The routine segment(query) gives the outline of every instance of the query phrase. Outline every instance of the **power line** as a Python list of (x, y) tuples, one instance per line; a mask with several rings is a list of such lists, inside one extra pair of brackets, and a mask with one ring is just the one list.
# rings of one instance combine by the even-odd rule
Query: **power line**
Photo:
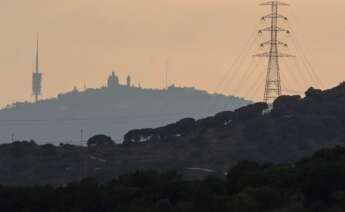
[[(223, 93), (229, 90), (229, 89), (230, 88), (225, 85), (233, 86), (233, 84), (234, 80), (235, 80), (241, 76), (236, 76), (242, 73), (240, 68), (244, 62), (245, 58), (246, 58), (250, 55), (250, 51), (253, 49), (255, 42), (259, 41), (258, 40), (258, 37), (256, 32), (257, 24), (257, 22), (254, 27), (255, 30), (250, 34), (249, 38), (242, 49), (242, 52), (236, 57), (235, 58), (231, 65), (222, 76), (220, 80), (216, 85), (215, 92), (218, 93)], [(213, 108), (218, 107), (220, 103), (216, 101), (213, 101), (208, 104), (205, 104), (205, 110), (208, 114), (212, 109)], [(227, 109), (230, 104), (229, 104), (223, 108)], [(230, 80), (228, 80), (230, 74), (231, 76)], [(252, 64), (253, 60), (251, 60)], [(236, 96), (236, 94), (233, 95)]]
[(241, 66), (242, 63), (244, 58), (247, 56), (248, 52), (252, 49), (253, 45), (257, 40), (256, 29), (250, 36), (248, 40), (245, 44), (242, 52), (236, 57), (231, 65), (226, 71), (225, 73), (221, 78), (219, 83), (217, 83), (216, 88), (216, 92), (219, 92), (220, 88), (221, 89), (220, 93), (224, 92), (224, 85), (228, 79), (228, 78), (233, 70), (231, 81), (227, 83), (231, 85), (234, 79), (236, 79), (236, 75), (239, 71), (239, 68), (235, 69), (235, 67), (240, 66)]
[[(316, 83), (316, 85), (320, 84), (323, 88), (324, 86), (324, 84), (320, 77), (317, 74), (317, 73), (310, 62), (306, 56), (304, 49), (300, 44), (300, 43), (297, 36), (292, 36), (293, 41), (296, 43), (296, 49), (299, 48), (300, 53), (301, 51), (302, 59), (306, 60), (305, 61), (306, 68), (309, 74), (310, 71), (311, 77), (314, 77), (318, 83)], [(291, 15), (294, 20), (294, 22), (299, 23), (297, 16), (294, 14), (293, 9), (289, 11), (291, 11)], [(295, 28), (296, 33), (297, 32), (296, 28), (297, 29), (296, 25), (293, 25), (295, 27), (292, 27), (292, 24), (293, 23), (289, 23), (289, 26), (290, 28)]]

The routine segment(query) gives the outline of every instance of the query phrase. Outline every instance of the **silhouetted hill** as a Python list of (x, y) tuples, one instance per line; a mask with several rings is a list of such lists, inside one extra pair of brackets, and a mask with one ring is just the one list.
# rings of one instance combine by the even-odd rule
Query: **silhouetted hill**
[(124, 144), (114, 144), (109, 137), (100, 135), (89, 139), (89, 148), (61, 144), (60, 146), (46, 145), (40, 146), (32, 142), (19, 142), (0, 146), (0, 183), (22, 183), (26, 184), (39, 183), (61, 183), (77, 179), (81, 176), (93, 176), (101, 180), (107, 180), (113, 177), (139, 169), (155, 169), (159, 170), (176, 169), (187, 177), (199, 177), (211, 174), (222, 176), (227, 169), (242, 160), (253, 160), (259, 162), (292, 162), (309, 155), (321, 148), (345, 144), (345, 82), (333, 89), (322, 91), (311, 88), (306, 92), (306, 98), (301, 98), (297, 96), (282, 96), (275, 101), (272, 110), (268, 110), (267, 103), (258, 103), (243, 107), (234, 111), (222, 112), (212, 117), (196, 120), (187, 117), (178, 122), (162, 127), (128, 131), (124, 138)]
[(0, 111), (0, 142), (7, 143), (11, 140), (12, 132), (16, 140), (27, 139), (33, 139), (39, 143), (51, 143), (58, 144), (61, 142), (67, 142), (76, 144), (80, 144), (80, 130), (84, 129), (84, 137), (88, 137), (95, 134), (106, 134), (111, 136), (115, 139), (120, 140), (127, 131), (141, 127), (156, 127), (173, 122), (185, 117), (201, 118), (214, 114), (219, 111), (226, 110), (232, 110), (248, 104), (251, 102), (239, 98), (215, 94), (210, 94), (206, 92), (192, 88), (184, 88), (172, 86), (167, 90), (149, 89), (121, 85), (115, 82), (109, 82), (110, 87), (95, 89), (90, 89), (80, 92), (76, 90), (63, 94), (58, 95), (57, 98), (42, 100), (37, 103), (16, 103)]
[[(221, 170), (227, 157), (230, 161), (234, 160), (279, 161), (283, 162), (295, 160), (313, 152), (320, 148), (335, 145), (343, 145), (345, 141), (345, 82), (336, 87), (323, 91), (311, 88), (306, 93), (306, 97), (294, 96), (281, 96), (273, 103), (273, 108), (269, 109), (266, 103), (258, 103), (243, 107), (234, 111), (222, 112), (213, 117), (198, 120), (184, 119), (174, 124), (154, 129), (132, 130), (125, 135), (124, 143), (128, 145), (139, 145), (144, 141), (147, 146), (173, 145), (179, 145), (195, 153), (199, 159), (199, 165), (208, 164), (205, 168), (217, 167)], [(179, 155), (175, 158), (181, 159), (184, 155)], [(194, 147), (198, 147), (200, 151)]]

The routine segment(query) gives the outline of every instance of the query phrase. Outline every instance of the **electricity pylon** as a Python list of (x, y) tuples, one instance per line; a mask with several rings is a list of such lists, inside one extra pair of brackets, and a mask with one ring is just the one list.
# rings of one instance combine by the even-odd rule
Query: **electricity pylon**
[(263, 47), (268, 45), (270, 47), (268, 52), (263, 53), (255, 55), (257, 57), (268, 57), (268, 64), (267, 68), (266, 81), (264, 95), (264, 101), (269, 104), (273, 103), (274, 100), (282, 94), (280, 73), (279, 58), (282, 57), (295, 57), (292, 55), (286, 54), (279, 51), (279, 46), (283, 46), (287, 47), (287, 44), (279, 40), (278, 37), (279, 32), (284, 32), (288, 34), (291, 32), (285, 29), (278, 26), (279, 19), (289, 20), (288, 18), (278, 13), (279, 6), (286, 6), (290, 5), (283, 2), (277, 1), (271, 1), (260, 4), (266, 6), (271, 6), (271, 13), (261, 18), (262, 20), (271, 19), (271, 25), (263, 29), (259, 30), (259, 34), (262, 34), (264, 32), (270, 32), (270, 40), (259, 44)]

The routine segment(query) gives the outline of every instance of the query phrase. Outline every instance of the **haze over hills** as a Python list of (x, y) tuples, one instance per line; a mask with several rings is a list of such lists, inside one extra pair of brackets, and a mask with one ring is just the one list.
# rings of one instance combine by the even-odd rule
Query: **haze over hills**
[(121, 85), (118, 78), (114, 72), (109, 76), (107, 87), (92, 89), (87, 89), (83, 91), (74, 90), (68, 93), (60, 94), (55, 98), (42, 100), (35, 103), (22, 102), (16, 103), (4, 109), (0, 110), (0, 128), (1, 142), (9, 142), (11, 139), (11, 133), (15, 140), (32, 139), (39, 143), (49, 143), (58, 144), (62, 142), (67, 143), (80, 144), (80, 131), (83, 130), (85, 138), (98, 134), (107, 134), (120, 141), (125, 133), (131, 129), (142, 128), (156, 127), (177, 121), (185, 117), (202, 118), (224, 110), (234, 110), (251, 102), (240, 98), (215, 94), (210, 94), (204, 91), (198, 90), (192, 87), (179, 87), (171, 86), (167, 89), (148, 89), (131, 85), (131, 80), (128, 76), (126, 85)]
[[(292, 212), (345, 212), (345, 82), (326, 90), (345, 77), (342, 44), (344, 40), (343, 20), (345, 3), (316, 0), (312, 2), (292, 0), (228, 1), (182, 1), (148, 0), (134, 3), (127, 1), (64, 0), (56, 1), (37, 0), (33, 1), (7, 0), (1, 2), (2, 48), (0, 52), (0, 69), (2, 73), (0, 104), (11, 103), (0, 110), (0, 212), (107, 212), (111, 211), (132, 212)], [(36, 38), (35, 61), (31, 44), (34, 33)], [(121, 71), (108, 74), (109, 68), (115, 66)], [(117, 74), (127, 76), (122, 84)]]

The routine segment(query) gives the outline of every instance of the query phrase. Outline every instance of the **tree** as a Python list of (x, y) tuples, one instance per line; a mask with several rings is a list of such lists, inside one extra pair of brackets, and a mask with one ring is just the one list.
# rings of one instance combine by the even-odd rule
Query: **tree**
[(92, 147), (109, 146), (113, 146), (115, 143), (112, 139), (111, 137), (104, 135), (98, 135), (91, 137), (88, 141), (87, 143), (88, 147)]

